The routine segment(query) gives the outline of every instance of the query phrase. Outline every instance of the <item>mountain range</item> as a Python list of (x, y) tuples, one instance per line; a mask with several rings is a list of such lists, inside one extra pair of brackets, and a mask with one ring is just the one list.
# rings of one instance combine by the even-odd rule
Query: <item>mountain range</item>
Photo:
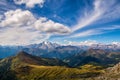
[(35, 44), (24, 46), (0, 46), (0, 57), (1, 59), (4, 58), (11, 56), (13, 56), (17, 55), (18, 52), (23, 51), (24, 51), (32, 55), (33, 55), (44, 58), (49, 58), (58, 59), (68, 64), (73, 67), (79, 66), (83, 65), (87, 63), (97, 64), (107, 66), (111, 66), (119, 62), (120, 60), (120, 50), (119, 46), (120, 46), (119, 44), (103, 45), (99, 44), (94, 45), (92, 44), (88, 46), (84, 45), (80, 46), (66, 45), (61, 45), (56, 43), (46, 42), (45, 41), (39, 44)]
[(99, 44), (101, 43), (97, 44), (93, 44), (89, 45), (83, 44), (85, 45), (81, 44), (83, 45), (73, 45), (75, 46), (71, 45), (61, 45), (56, 43), (46, 42), (45, 41), (39, 44), (35, 44), (23, 46), (0, 46), (0, 58), (3, 58), (15, 55), (20, 51), (24, 51), (29, 53), (30, 54), (36, 55), (37, 56), (41, 56), (49, 58), (56, 58), (63, 59), (67, 57), (69, 57), (73, 55), (75, 55), (79, 53), (79, 54), (84, 52), (85, 51), (86, 51), (92, 48), (93, 49), (99, 49), (104, 50), (108, 52), (120, 52), (120, 44), (108, 44), (110, 45), (106, 44), (108, 45), (104, 44)]
[(65, 58), (64, 61), (67, 63), (72, 66), (80, 66), (85, 64), (89, 64), (87, 63), (91, 64), (95, 64), (104, 66), (108, 67), (106, 66), (112, 66), (118, 63), (119, 61), (120, 63), (120, 52), (113, 52), (100, 49), (92, 49), (91, 47), (91, 49), (84, 51), (84, 52), (73, 55), (70, 57)]
[(15, 56), (10, 57), (0, 60), (0, 80), (119, 80), (120, 78), (120, 63), (116, 64), (115, 66), (106, 68), (102, 66), (93, 64), (87, 63), (78, 67), (71, 68), (73, 67), (68, 66), (68, 64), (60, 60), (51, 58), (44, 58), (32, 55), (27, 53), (23, 51), (21, 51)]

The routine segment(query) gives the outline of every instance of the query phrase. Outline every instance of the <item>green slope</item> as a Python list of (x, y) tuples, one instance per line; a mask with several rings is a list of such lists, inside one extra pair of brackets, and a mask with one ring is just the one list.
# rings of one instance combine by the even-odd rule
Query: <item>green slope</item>
[(100, 66), (96, 66), (90, 65), (87, 64), (78, 68), (71, 68), (67, 67), (67, 64), (59, 60), (55, 59), (50, 59), (42, 58), (34, 56), (31, 55), (24, 52), (20, 52), (17, 56), (4, 59), (0, 61), (0, 75), (1, 79), (0, 80), (73, 80), (88, 79), (90, 77), (95, 77), (102, 73), (104, 73), (104, 70), (101, 69)]

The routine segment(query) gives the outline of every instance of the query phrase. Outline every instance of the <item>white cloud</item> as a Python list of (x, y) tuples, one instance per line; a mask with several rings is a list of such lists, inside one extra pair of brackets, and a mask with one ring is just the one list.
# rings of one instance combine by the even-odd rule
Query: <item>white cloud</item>
[(4, 15), (5, 19), (3, 21), (2, 19), (1, 26), (6, 27), (7, 27), (10, 26), (8, 27), (13, 26), (20, 27), (21, 26), (25, 26), (33, 24), (33, 23), (36, 19), (35, 18), (32, 14), (32, 13), (27, 10), (25, 11), (20, 10), (22, 9), (16, 9), (18, 10), (13, 11), (15, 10), (11, 10), (5, 13)]
[(96, 46), (99, 45), (99, 46), (102, 45), (100, 46), (107, 45), (116, 45), (120, 46), (120, 42), (116, 42), (106, 43), (97, 42), (96, 40), (91, 40), (79, 41), (78, 43), (78, 41), (64, 40), (64, 44), (62, 45), (67, 45), (80, 46), (93, 46), (93, 48), (96, 44)]
[(3, 45), (25, 45), (37, 43), (41, 43), (40, 42), (45, 40), (49, 38), (51, 36), (48, 34), (43, 34), (39, 32), (41, 31), (37, 31), (33, 26), (30, 25), (33, 25), (36, 20), (36, 19), (31, 12), (27, 10), (23, 11), (20, 9), (16, 9), (18, 10), (13, 11), (15, 10), (11, 10), (7, 12), (5, 12), (3, 16), (4, 16), (0, 23), (1, 26), (0, 27), (1, 28), (0, 31), (0, 44)]
[[(118, 26), (105, 26), (107, 27), (102, 26), (94, 27), (97, 29), (93, 29), (93, 27), (90, 27), (90, 25), (98, 23), (104, 23), (115, 20), (116, 19), (120, 18), (119, 13), (120, 15), (120, 8), (119, 4), (116, 3), (117, 0), (112, 0), (108, 2), (109, 1), (103, 0), (93, 0), (95, 1), (93, 4), (93, 9), (90, 10), (86, 12), (82, 12), (84, 13), (84, 16), (79, 19), (77, 25), (73, 26), (73, 28), (71, 29), (67, 26), (64, 25), (60, 23), (55, 22), (46, 18), (40, 17), (42, 18), (37, 19), (30, 11), (26, 10), (23, 11), (23, 10), (18, 9), (14, 11), (15, 10), (13, 10), (8, 11), (9, 9), (6, 9), (8, 12), (5, 12), (4, 15), (0, 16), (0, 40), (1, 38), (0, 44), (25, 44), (36, 43), (49, 38), (50, 36), (55, 34), (56, 35), (67, 35), (62, 38), (75, 38), (88, 36), (101, 34), (106, 32), (106, 30), (109, 31), (109, 30), (120, 29), (120, 27)], [(41, 6), (42, 7), (45, 1), (46, 0), (14, 0), (16, 4), (20, 5), (25, 3), (26, 7), (33, 8), (36, 4)], [(78, 32), (76, 31), (81, 29), (82, 28), (86, 28), (85, 31), (82, 31)], [(0, 3), (0, 4), (5, 5), (7, 4)], [(87, 28), (85, 27), (89, 27), (89, 29)], [(8, 8), (8, 6), (6, 7)], [(72, 34), (70, 34), (71, 32)], [(70, 35), (68, 35), (69, 33)], [(24, 34), (26, 35), (23, 35)], [(31, 37), (28, 37), (29, 36)]]
[(102, 30), (111, 30), (120, 29), (120, 25), (113, 25), (109, 26), (105, 26), (97, 29)]
[(11, 4), (11, 3), (8, 2), (8, 0), (0, 0), (0, 14), (4, 14), (3, 13), (12, 9), (16, 9), (17, 7), (16, 6)]
[(42, 34), (38, 32), (40, 31), (30, 31), (29, 29), (22, 27), (11, 27), (4, 30), (5, 31), (0, 32), (0, 45), (25, 45), (39, 43), (43, 41), (48, 39), (50, 36), (49, 34)]
[(104, 13), (104, 9), (100, 10), (102, 9), (100, 7), (102, 2), (101, 1), (103, 0), (95, 0), (94, 4), (94, 8), (93, 11), (89, 11), (89, 15), (86, 11), (85, 14), (86, 15), (79, 20), (77, 25), (73, 27), (72, 31), (73, 29), (73, 32), (77, 30), (87, 26), (94, 22), (95, 21)]
[(25, 7), (32, 8), (36, 5), (40, 5), (38, 6), (43, 7), (43, 5), (45, 1), (46, 0), (14, 0), (15, 3), (19, 5), (24, 4), (27, 6)]
[(74, 34), (68, 37), (71, 38), (77, 38), (89, 36), (94, 35), (100, 34), (104, 33), (99, 30), (95, 29), (90, 29), (92, 30), (88, 30), (78, 33)]
[(40, 19), (36, 21), (34, 25), (36, 28), (37, 29), (42, 32), (44, 32), (52, 34), (62, 34), (60, 35), (64, 34), (68, 34), (72, 31), (66, 26), (65, 26), (62, 24), (51, 21), (53, 20), (49, 20), (46, 18), (38, 18)]
[[(68, 37), (72, 38), (77, 37), (82, 37), (94, 35), (101, 34), (111, 31), (115, 29), (120, 29), (119, 25), (117, 26), (113, 25), (113, 26), (108, 25), (104, 26), (100, 26), (97, 24), (102, 24), (112, 21), (119, 19), (120, 19), (120, 14), (119, 16), (120, 12), (120, 9), (119, 11), (120, 7), (120, 4), (116, 2), (118, 1), (116, 0), (112, 0), (108, 2), (109, 1), (103, 0), (94, 0), (93, 5), (93, 9), (83, 12), (84, 14), (84, 16), (80, 17), (79, 21), (78, 19), (78, 24), (77, 24), (74, 26), (73, 26), (71, 30), (72, 30), (73, 34)], [(86, 28), (86, 31), (82, 32), (78, 32), (76, 33), (77, 30), (81, 30), (82, 28)], [(93, 27), (96, 23), (98, 26), (93, 29)], [(90, 25), (93, 25), (91, 28)], [(89, 30), (88, 28), (89, 26)]]
[(73, 32), (82, 28), (84, 28), (89, 25), (93, 24), (95, 22), (97, 23), (95, 24), (100, 23), (104, 23), (112, 21), (116, 19), (120, 18), (119, 13), (120, 15), (120, 9), (119, 11), (120, 8), (119, 3), (115, 3), (118, 1), (116, 0), (112, 0), (108, 2), (109, 1), (103, 0), (95, 0), (93, 10), (91, 10), (84, 12), (85, 14), (84, 15), (86, 16), (84, 16), (78, 20), (78, 24), (74, 26), (72, 30), (73, 30)]
[(0, 21), (0, 44), (3, 45), (26, 45), (30, 44), (39, 43), (42, 41), (49, 39), (51, 35), (61, 35), (70, 33), (70, 29), (66, 26), (62, 25), (64, 24), (57, 23), (51, 20), (49, 20), (46, 18), (42, 18), (42, 17), (38, 19), (34, 17), (34, 16), (30, 11), (26, 10), (16, 9), (18, 10), (11, 10), (7, 12), (6, 11)]
[(110, 26), (102, 26), (99, 28), (100, 27), (97, 28), (89, 29), (82, 32), (76, 33), (69, 36), (67, 37), (70, 38), (76, 38), (85, 37), (89, 36), (102, 34), (105, 33), (110, 32), (117, 29), (120, 29), (120, 26), (118, 25), (112, 25)]
[(72, 45), (77, 46), (75, 45), (80, 46), (90, 46), (96, 44), (98, 44), (98, 42), (94, 40), (89, 40), (78, 42), (66, 40), (64, 42), (68, 45)]
[(112, 42), (112, 44), (117, 45), (119, 45), (120, 47), (120, 42)]

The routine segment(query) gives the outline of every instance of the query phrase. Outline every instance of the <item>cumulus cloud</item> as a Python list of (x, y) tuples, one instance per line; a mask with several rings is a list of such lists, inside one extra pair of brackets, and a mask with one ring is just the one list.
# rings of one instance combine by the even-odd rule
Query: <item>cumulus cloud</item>
[(46, 18), (42, 17), (38, 19), (34, 17), (34, 16), (30, 11), (26, 10), (16, 9), (18, 10), (11, 10), (7, 12), (5, 12), (0, 21), (0, 44), (5, 45), (26, 45), (30, 44), (39, 43), (42, 41), (46, 40), (50, 38), (50, 36), (55, 34), (57, 35), (61, 35), (70, 33), (70, 29), (66, 26), (62, 25), (64, 24), (57, 23), (51, 20), (49, 20)]
[(46, 0), (14, 0), (15, 4), (22, 5), (20, 4), (25, 4), (27, 6), (25, 7), (32, 8), (36, 5), (40, 5), (38, 6), (43, 7), (43, 5), (45, 1)]
[[(50, 36), (49, 34), (42, 34), (38, 31), (32, 31), (28, 29), (23, 27), (18, 27), (20, 28), (16, 27), (12, 27), (8, 28), (4, 30), (0, 31), (0, 44), (3, 45), (25, 45), (39, 43), (43, 41), (48, 39)], [(32, 27), (31, 29), (33, 30)]]
[(25, 27), (29, 26), (27, 27), (31, 26), (37, 30), (41, 31), (40, 32), (52, 34), (69, 34), (71, 30), (66, 26), (62, 24), (55, 22), (51, 20), (46, 19), (48, 18), (42, 17), (38, 19), (34, 17), (34, 16), (30, 11), (26, 10), (24, 11), (20, 9), (16, 9), (18, 10), (13, 11), (15, 10), (11, 10), (5, 13), (4, 12), (4, 17), (5, 17), (2, 21), (1, 19), (1, 24), (0, 22), (1, 27), (22, 27), (27, 26)]
[(8, 27), (13, 26), (20, 27), (21, 26), (25, 26), (33, 24), (33, 23), (36, 19), (35, 18), (32, 14), (32, 13), (27, 10), (25, 11), (20, 10), (22, 9), (16, 9), (18, 10), (13, 11), (15, 10), (11, 10), (5, 13), (4, 14), (5, 19), (1, 21), (1, 26), (5, 27), (10, 26)]
[(78, 42), (66, 40), (63, 41), (68, 45), (73, 45), (77, 46), (75, 45), (80, 46), (90, 46), (96, 44), (98, 44), (98, 42), (94, 40), (89, 40)]
[(71, 31), (68, 27), (62, 24), (51, 21), (53, 20), (49, 20), (46, 18), (39, 18), (34, 24), (35, 28), (42, 32), (44, 32), (52, 34), (69, 34)]
[(24, 11), (20, 9), (16, 9), (18, 10), (13, 11), (15, 10), (11, 10), (9, 11), (4, 13), (3, 18), (5, 18), (1, 20), (0, 25), (0, 44), (3, 45), (25, 45), (37, 43), (41, 43), (40, 42), (45, 40), (49, 38), (51, 36), (48, 34), (43, 34), (39, 32), (41, 31), (37, 31), (33, 26), (30, 25), (35, 24), (33, 23), (37, 20), (36, 19), (30, 11), (26, 10)]

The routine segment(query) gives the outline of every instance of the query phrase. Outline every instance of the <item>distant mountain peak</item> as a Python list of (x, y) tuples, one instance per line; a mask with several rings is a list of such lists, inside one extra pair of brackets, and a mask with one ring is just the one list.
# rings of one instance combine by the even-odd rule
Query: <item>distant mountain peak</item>
[(28, 64), (33, 65), (38, 65), (51, 66), (63, 66), (61, 65), (69, 66), (67, 64), (60, 60), (56, 59), (48, 58), (44, 58), (32, 55), (27, 53), (23, 51), (20, 51), (16, 56), (10, 57), (3, 59), (3, 60), (4, 63), (9, 62), (10, 62), (10, 65), (12, 65), (12, 63), (16, 66), (13, 66), (14, 68), (19, 67), (15, 65), (30, 65)]
[(48, 49), (46, 50), (57, 48), (55, 47), (61, 46), (59, 44), (50, 42), (48, 41), (42, 41), (44, 42), (40, 43), (39, 48), (44, 49)]
[(51, 41), (44, 41), (40, 44), (51, 45), (58, 45), (60, 44), (49, 42)]
[(42, 43), (47, 45), (48, 44), (53, 44), (51, 42), (47, 41), (43, 41)]

